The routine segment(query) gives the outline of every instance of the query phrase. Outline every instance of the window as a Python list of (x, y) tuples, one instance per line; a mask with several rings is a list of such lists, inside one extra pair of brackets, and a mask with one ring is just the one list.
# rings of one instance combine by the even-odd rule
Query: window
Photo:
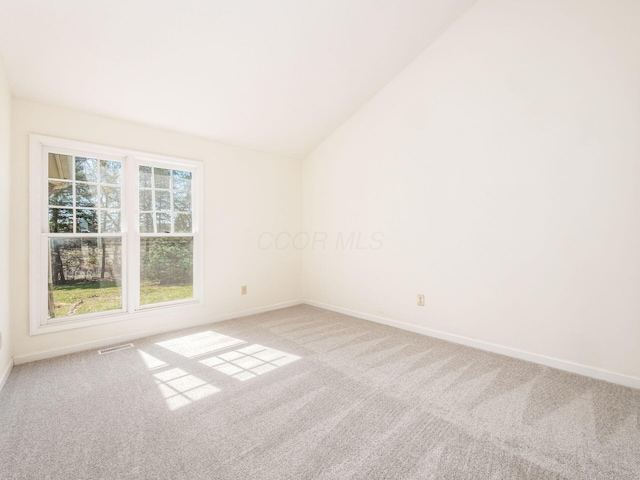
[(31, 135), (31, 237), (31, 333), (35, 334), (130, 318), (161, 308), (176, 308), (199, 303), (202, 298), (200, 195), (201, 163), (40, 136)]

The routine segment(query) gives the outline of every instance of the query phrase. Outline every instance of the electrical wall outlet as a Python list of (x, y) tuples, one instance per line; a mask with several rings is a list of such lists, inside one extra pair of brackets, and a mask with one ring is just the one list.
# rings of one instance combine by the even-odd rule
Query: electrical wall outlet
[(425, 306), (425, 296), (422, 294), (418, 294), (417, 297), (417, 305), (420, 306)]
[(242, 286), (241, 287), (241, 295), (246, 295), (247, 293), (247, 287), (248, 286), (244, 285)]

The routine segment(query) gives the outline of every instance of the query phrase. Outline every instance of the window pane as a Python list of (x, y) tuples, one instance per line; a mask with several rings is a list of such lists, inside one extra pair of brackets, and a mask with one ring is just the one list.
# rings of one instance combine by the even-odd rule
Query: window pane
[(158, 168), (154, 168), (154, 188), (170, 188), (171, 173), (171, 169)]
[(49, 200), (49, 205), (56, 206), (73, 206), (73, 190), (71, 182), (57, 181), (52, 181), (50, 180), (48, 184)]
[(100, 163), (101, 183), (117, 184), (121, 183), (121, 162), (109, 161), (101, 160)]
[(105, 210), (101, 210), (100, 214), (101, 224), (101, 232), (106, 233), (120, 233), (120, 210), (111, 211)]
[(155, 211), (166, 211), (171, 209), (171, 196), (169, 191), (163, 190), (156, 190), (155, 195)]
[(75, 166), (76, 180), (95, 182), (97, 182), (98, 178), (98, 160), (93, 158), (76, 157)]
[(73, 233), (73, 209), (51, 208), (49, 210), (49, 233)]
[(179, 233), (192, 233), (192, 218), (190, 213), (176, 213), (175, 215), (174, 228), (174, 232)]
[(146, 188), (152, 188), (152, 167), (144, 166), (139, 166), (139, 187)]
[(98, 219), (97, 210), (80, 209), (76, 211), (76, 233), (97, 233), (98, 229)]
[(100, 199), (100, 206), (104, 208), (120, 208), (121, 204), (120, 193), (120, 188), (118, 187), (101, 186), (100, 189), (101, 194)]
[(140, 190), (139, 195), (140, 211), (153, 211), (152, 198), (152, 190)]
[(178, 211), (189, 212), (191, 211), (191, 193), (188, 191), (185, 192), (181, 191), (174, 191), (174, 210)]
[(121, 238), (54, 238), (49, 240), (49, 318), (69, 316), (122, 309), (121, 268)]
[(177, 170), (173, 170), (173, 189), (181, 191), (191, 191), (191, 183), (192, 173), (190, 172), (181, 171)]
[(73, 160), (72, 156), (52, 153), (48, 153), (48, 177), (56, 179), (72, 179), (73, 169)]
[(171, 233), (171, 213), (157, 213), (156, 216), (157, 233)]
[(96, 185), (92, 185), (80, 183), (76, 183), (76, 206), (81, 207), (97, 207), (98, 201), (98, 189)]
[(140, 301), (142, 305), (193, 298), (193, 238), (157, 237), (141, 238), (140, 250), (141, 254), (141, 274)]
[(154, 233), (153, 214), (151, 213), (141, 213), (140, 216), (140, 233)]

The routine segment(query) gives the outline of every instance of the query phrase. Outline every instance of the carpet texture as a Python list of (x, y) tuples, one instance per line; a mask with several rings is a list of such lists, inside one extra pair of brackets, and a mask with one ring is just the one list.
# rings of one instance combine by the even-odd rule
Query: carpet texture
[(622, 387), (303, 305), (134, 341), (134, 348), (104, 355), (91, 351), (15, 367), (0, 397), (0, 479), (365, 479), (640, 479), (640, 391)]

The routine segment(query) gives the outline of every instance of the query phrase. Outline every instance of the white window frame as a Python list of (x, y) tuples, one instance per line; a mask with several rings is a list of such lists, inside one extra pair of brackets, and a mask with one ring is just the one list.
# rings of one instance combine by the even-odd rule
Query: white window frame
[[(203, 218), (204, 209), (203, 194), (203, 162), (163, 156), (137, 151), (34, 134), (30, 134), (30, 335), (36, 335), (137, 318), (166, 311), (181, 310), (203, 304), (204, 277)], [(62, 320), (49, 321), (47, 308), (48, 244), (50, 236), (48, 222), (48, 152), (122, 161), (121, 203), (121, 234), (81, 234), (87, 237), (105, 236), (122, 237), (122, 309), (66, 317)], [(162, 237), (190, 236), (194, 240), (193, 285), (193, 298), (140, 306), (139, 290), (140, 276), (140, 240), (141, 236)], [(192, 234), (169, 233), (140, 234), (139, 222), (138, 168), (140, 164), (192, 172)], [(62, 237), (66, 234), (52, 234)]]

